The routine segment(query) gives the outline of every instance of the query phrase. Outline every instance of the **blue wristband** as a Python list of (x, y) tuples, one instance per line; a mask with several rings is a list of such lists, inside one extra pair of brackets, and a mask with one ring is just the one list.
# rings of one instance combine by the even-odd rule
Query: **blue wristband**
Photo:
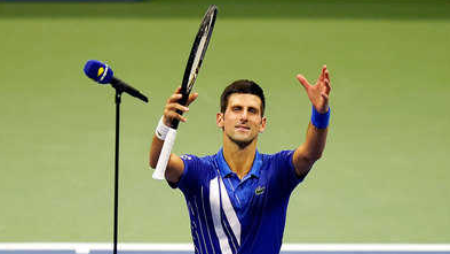
[(315, 108), (316, 107), (312, 106), (312, 112), (311, 121), (314, 126), (320, 129), (324, 129), (328, 127), (329, 123), (331, 109), (329, 108), (327, 112), (323, 114), (319, 113)]

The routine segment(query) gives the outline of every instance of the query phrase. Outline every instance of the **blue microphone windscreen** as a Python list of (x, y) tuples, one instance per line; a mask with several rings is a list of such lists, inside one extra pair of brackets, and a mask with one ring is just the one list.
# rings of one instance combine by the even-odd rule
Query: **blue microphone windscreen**
[(111, 68), (107, 65), (99, 61), (95, 60), (90, 60), (86, 62), (84, 69), (85, 74), (90, 78), (99, 83), (104, 84), (110, 83), (111, 80), (113, 76), (113, 72)]

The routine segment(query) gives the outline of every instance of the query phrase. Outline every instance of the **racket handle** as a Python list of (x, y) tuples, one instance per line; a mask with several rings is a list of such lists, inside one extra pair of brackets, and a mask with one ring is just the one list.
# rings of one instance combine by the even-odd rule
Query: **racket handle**
[(175, 139), (176, 139), (177, 130), (175, 129), (169, 128), (169, 130), (165, 139), (157, 164), (156, 169), (153, 174), (152, 177), (155, 179), (160, 180), (164, 180), (165, 178), (165, 172), (167, 165), (169, 159), (171, 154)]

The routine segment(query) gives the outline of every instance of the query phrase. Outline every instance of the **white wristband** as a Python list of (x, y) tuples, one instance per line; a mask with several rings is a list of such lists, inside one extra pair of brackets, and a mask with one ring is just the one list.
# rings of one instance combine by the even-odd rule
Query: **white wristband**
[(170, 128), (164, 124), (163, 119), (164, 117), (162, 116), (159, 121), (158, 125), (156, 129), (155, 134), (159, 140), (165, 140), (167, 134)]

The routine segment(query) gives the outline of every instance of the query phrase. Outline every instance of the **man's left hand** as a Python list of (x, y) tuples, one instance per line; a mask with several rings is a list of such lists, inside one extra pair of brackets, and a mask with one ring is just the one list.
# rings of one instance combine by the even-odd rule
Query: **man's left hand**
[(315, 85), (310, 85), (306, 78), (303, 75), (299, 74), (296, 77), (305, 89), (310, 100), (313, 105), (318, 112), (322, 114), (326, 113), (329, 109), (329, 97), (331, 89), (330, 78), (328, 68), (324, 65), (318, 80)]

